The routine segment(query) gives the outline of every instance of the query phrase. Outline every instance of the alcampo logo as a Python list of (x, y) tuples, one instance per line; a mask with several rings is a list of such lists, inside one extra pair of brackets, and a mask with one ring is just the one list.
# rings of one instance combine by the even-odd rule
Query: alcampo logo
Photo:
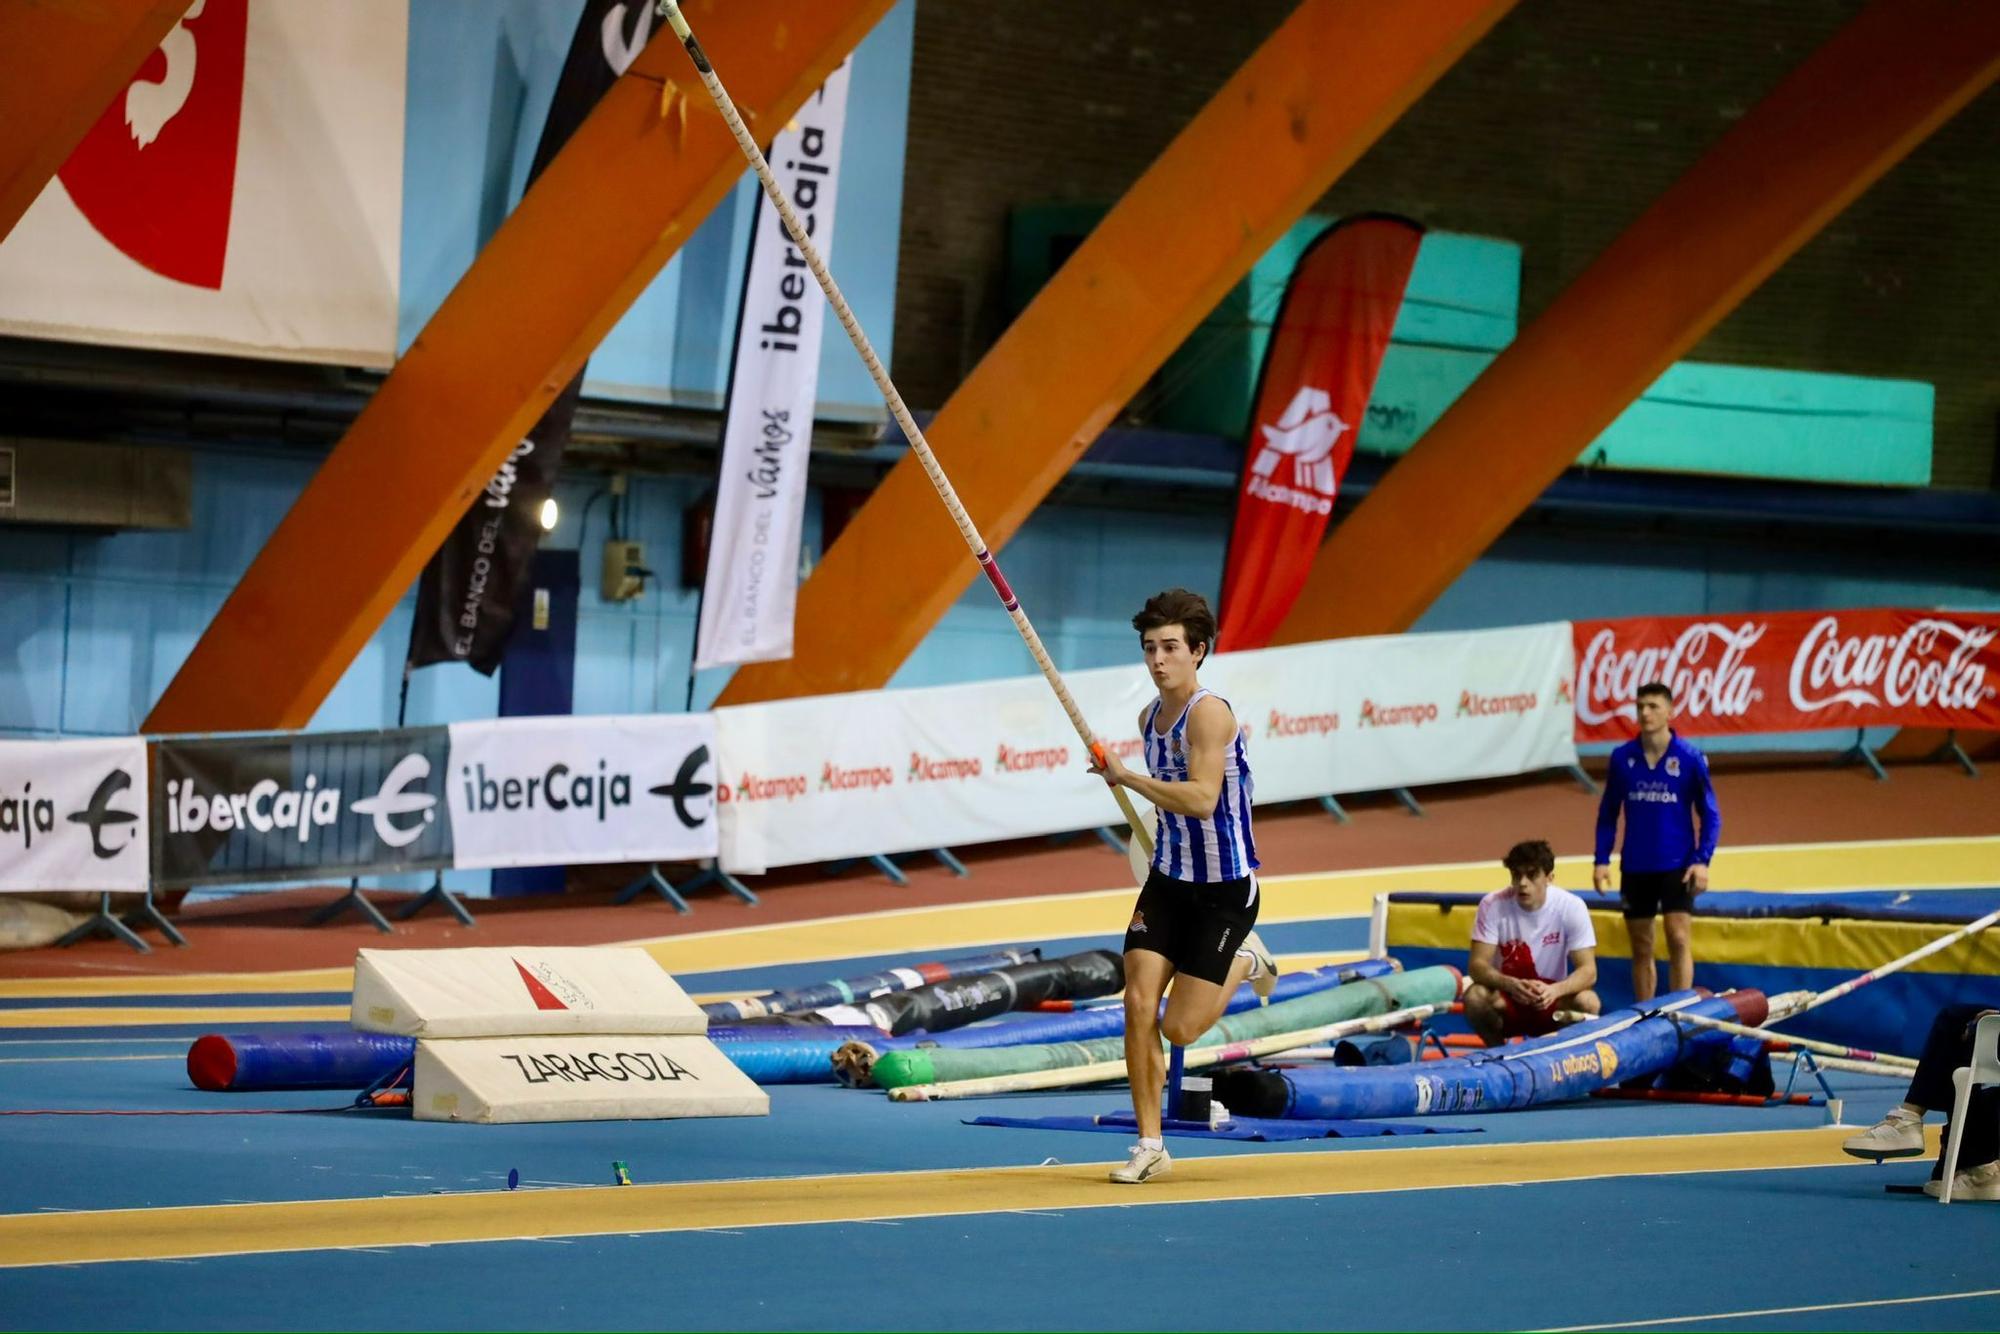
[(1436, 703), (1385, 705), (1364, 699), (1360, 712), (1359, 726), (1366, 727), (1407, 726), (1420, 727), (1426, 723), (1438, 721), (1439, 713)]
[(961, 781), (980, 776), (983, 770), (982, 762), (976, 757), (952, 757), (934, 758), (912, 751), (906, 777), (909, 782)]
[[(406, 754), (390, 771), (377, 795), (352, 802), (352, 811), (372, 817), (376, 837), (389, 847), (400, 848), (415, 842), (435, 819), (436, 797), (427, 792), (407, 790), (412, 783), (419, 783), (428, 778), (431, 771), (430, 761), (421, 753)], [(396, 816), (421, 815), (416, 823), (408, 825), (397, 823)]]
[(861, 789), (871, 790), (893, 785), (894, 779), (892, 771), (883, 765), (851, 769), (840, 766), (829, 761), (824, 764), (819, 784), (821, 790), (843, 791)]
[(1298, 715), (1288, 714), (1274, 709), (1269, 712), (1265, 733), (1266, 737), (1288, 737), (1314, 735), (1328, 735), (1337, 731), (1340, 725), (1340, 718), (1338, 712), (1328, 712)]
[[(1263, 440), (1252, 463), (1245, 489), (1253, 496), (1311, 514), (1330, 515), (1337, 488), (1336, 470), (1331, 455), (1349, 427), (1331, 408), (1332, 399), (1326, 391), (1309, 385), (1300, 387), (1274, 425), (1259, 425)], [(1292, 459), (1290, 486), (1272, 480), (1282, 457)]]
[(760, 777), (753, 774), (744, 774), (733, 787), (725, 784), (718, 789), (717, 795), (720, 802), (782, 800), (789, 802), (806, 794), (808, 778), (803, 774), (785, 775), (774, 777)]
[(1480, 717), (1511, 714), (1524, 714), (1536, 708), (1539, 702), (1537, 694), (1532, 692), (1503, 695), (1480, 695), (1468, 690), (1461, 692), (1456, 712), (1458, 717)]
[(1067, 746), (1048, 747), (1031, 749), (1015, 749), (1003, 743), (999, 746), (994, 767), (1001, 772), (1027, 772), (1039, 770), (1054, 771), (1067, 767), (1070, 762), (1070, 752)]

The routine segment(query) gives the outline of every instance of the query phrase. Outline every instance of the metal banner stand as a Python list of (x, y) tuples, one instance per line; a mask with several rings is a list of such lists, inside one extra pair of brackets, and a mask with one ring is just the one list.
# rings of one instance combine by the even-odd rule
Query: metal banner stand
[(307, 925), (321, 925), (334, 919), (351, 909), (359, 912), (383, 934), (394, 934), (394, 928), (375, 906), (362, 893), (359, 887), (359, 876), (350, 879), (347, 893), (337, 900), (313, 912), (307, 919)]
[(156, 926), (168, 940), (178, 947), (186, 947), (188, 943), (182, 933), (157, 909), (149, 887), (141, 905), (122, 918), (112, 912), (110, 892), (101, 893), (97, 913), (53, 942), (55, 948), (65, 948), (85, 940), (102, 936), (120, 940), (139, 953), (151, 953), (151, 947), (134, 930), (128, 919), (138, 919), (140, 925)]
[(414, 900), (402, 907), (396, 914), (398, 921), (412, 918), (433, 902), (441, 903), (467, 927), (476, 927), (476, 921), (459, 899), (443, 885), (442, 869), (434, 871), (433, 884)]

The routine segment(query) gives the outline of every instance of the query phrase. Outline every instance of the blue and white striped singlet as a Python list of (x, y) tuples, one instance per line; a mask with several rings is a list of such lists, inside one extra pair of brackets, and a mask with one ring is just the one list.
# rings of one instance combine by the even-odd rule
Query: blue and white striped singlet
[[(1252, 778), (1241, 729), (1225, 755), (1221, 794), (1213, 814), (1204, 820), (1156, 809), (1155, 849), (1151, 867), (1172, 879), (1194, 883), (1211, 883), (1248, 877), (1259, 865), (1251, 829)], [(1146, 716), (1143, 735), (1148, 773), (1159, 782), (1186, 782), (1189, 778), (1186, 735), (1193, 704), (1214, 692), (1199, 688), (1168, 732), (1161, 734), (1154, 727), (1162, 704), (1158, 698)]]

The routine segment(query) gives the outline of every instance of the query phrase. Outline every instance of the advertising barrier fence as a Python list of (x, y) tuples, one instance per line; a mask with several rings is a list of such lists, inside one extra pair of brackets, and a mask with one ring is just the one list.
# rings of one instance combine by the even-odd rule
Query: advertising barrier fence
[[(375, 732), (159, 739), (136, 739), (0, 742), (0, 891), (118, 891), (453, 868), (716, 859), (731, 872), (1056, 833), (1116, 823), (1116, 807), (1037, 677), (802, 699), (694, 714), (510, 719)], [(1690, 736), (1884, 725), (2000, 730), (2000, 614), (1882, 609), (1544, 624), (1502, 629), (1359, 639), (1221, 654), (1203, 669), (1204, 683), (1231, 703), (1247, 739), (1256, 803), (1488, 778), (1576, 764), (1576, 743), (1629, 737), (1632, 693), (1647, 680), (1664, 680), (1678, 695), (1677, 729)], [(1067, 679), (1085, 714), (1127, 764), (1140, 763), (1139, 715), (1153, 695), (1137, 666), (1078, 672)]]
[(1635, 735), (1632, 691), (1649, 680), (1665, 681), (1676, 694), (1676, 729), (1691, 736), (1799, 731), (1843, 727), (1898, 726), (1975, 730), (2000, 728), (2000, 612), (1949, 612), (1893, 608), (1575, 622), (1576, 738), (1580, 741), (1623, 740)]

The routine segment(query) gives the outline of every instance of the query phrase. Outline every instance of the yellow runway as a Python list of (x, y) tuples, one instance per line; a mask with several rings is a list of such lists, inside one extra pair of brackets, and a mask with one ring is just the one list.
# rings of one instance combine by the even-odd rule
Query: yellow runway
[(1823, 1127), (1806, 1130), (1183, 1158), (1170, 1175), (1138, 1188), (1115, 1187), (1104, 1180), (1109, 1164), (949, 1170), (586, 1188), (54, 1213), (0, 1215), (0, 1268), (334, 1249), (905, 1219), (1027, 1210), (1058, 1210), (1475, 1187), (1708, 1172), (1824, 1167), (1854, 1163), (1837, 1146), (1850, 1129)]
[[(634, 940), (677, 976), (714, 971), (1118, 934), (1134, 891), (1121, 887), (1089, 892), (867, 913)], [(1722, 851), (1714, 865), (1714, 884), (1779, 892), (1877, 888), (1941, 889), (2000, 885), (2000, 836), (1743, 847)], [(1485, 861), (1273, 877), (1264, 881), (1263, 923), (1276, 924), (1367, 915), (1377, 893), (1407, 890), (1466, 892), (1496, 888), (1498, 871)], [(348, 991), (352, 985), (351, 968), (259, 973), (0, 980), (0, 997), (59, 998)], [(1588, 885), (1588, 858), (1564, 858), (1558, 862), (1557, 882)], [(18, 1021), (19, 1012), (0, 1013), (0, 1027), (42, 1026)]]

